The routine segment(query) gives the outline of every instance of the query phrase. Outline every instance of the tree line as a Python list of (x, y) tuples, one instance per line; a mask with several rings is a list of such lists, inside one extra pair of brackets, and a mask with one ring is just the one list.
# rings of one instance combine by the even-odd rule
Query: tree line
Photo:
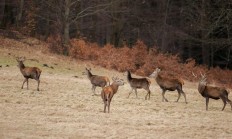
[(232, 48), (232, 0), (87, 0), (2, 0), (0, 3), (0, 28), (6, 30), (15, 29), (27, 35), (36, 37), (45, 40), (50, 36), (58, 35), (61, 39), (60, 45), (65, 48), (70, 46), (70, 39), (75, 38), (84, 38), (92, 42), (97, 42), (99, 45), (112, 44), (116, 47), (120, 47), (124, 45), (131, 46), (139, 39), (143, 41), (148, 47), (158, 47), (161, 52), (168, 53), (178, 54), (184, 62), (186, 59), (193, 58), (200, 64), (206, 64), (208, 68), (218, 66), (222, 68), (232, 68), (232, 64), (231, 60), (232, 56), (231, 52)]

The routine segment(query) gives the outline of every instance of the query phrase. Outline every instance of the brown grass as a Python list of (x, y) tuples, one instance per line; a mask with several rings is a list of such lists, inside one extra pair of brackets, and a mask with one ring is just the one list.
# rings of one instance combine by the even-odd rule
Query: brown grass
[[(177, 98), (177, 92), (167, 92), (166, 97), (171, 102), (161, 102), (161, 91), (156, 83), (152, 79), (151, 92), (151, 99), (145, 102), (144, 97), (147, 93), (143, 90), (138, 91), (138, 99), (136, 99), (135, 94), (131, 95), (130, 99), (126, 98), (130, 89), (128, 84), (122, 86), (114, 97), (111, 104), (111, 113), (107, 114), (103, 113), (103, 103), (100, 96), (92, 96), (90, 83), (86, 76), (81, 75), (85, 64), (91, 66), (94, 73), (111, 77), (115, 75), (125, 79), (126, 77), (121, 73), (114, 70), (107, 70), (98, 66), (95, 67), (89, 63), (76, 60), (66, 57), (50, 54), (43, 45), (39, 45), (35, 48), (44, 48), (42, 49), (35, 49), (23, 43), (1, 38), (1, 41), (7, 42), (8, 46), (4, 45), (0, 49), (0, 62), (3, 66), (0, 70), (0, 138), (7, 139), (17, 139), (21, 138), (25, 139), (34, 138), (54, 138), (59, 139), (68, 138), (72, 139), (81, 138), (171, 138), (205, 138), (232, 138), (231, 117), (232, 113), (228, 105), (223, 112), (221, 109), (223, 104), (220, 100), (216, 101), (210, 100), (209, 107), (209, 111), (205, 111), (205, 100), (197, 91), (197, 83), (193, 83), (187, 81), (183, 88), (187, 96), (188, 104), (185, 104), (182, 96), (178, 104), (174, 102)], [(32, 80), (29, 81), (29, 90), (24, 89), (20, 89), (23, 79), (21, 74), (16, 66), (16, 60), (10, 55), (23, 55), (27, 57), (38, 59), (41, 62), (26, 61), (26, 65), (31, 66), (36, 66), (42, 69), (40, 92), (36, 91), (36, 81)], [(43, 62), (56, 67), (53, 69), (42, 67)], [(97, 88), (96, 92), (100, 94), (101, 89)], [(7, 63), (11, 67), (4, 67)], [(79, 78), (73, 78), (74, 75)]]

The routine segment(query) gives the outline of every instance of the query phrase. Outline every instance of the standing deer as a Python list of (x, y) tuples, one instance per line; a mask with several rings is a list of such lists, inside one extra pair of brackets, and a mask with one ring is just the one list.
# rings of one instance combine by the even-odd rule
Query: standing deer
[[(231, 111), (232, 109), (232, 104), (231, 100), (229, 100), (228, 96), (229, 92), (223, 87), (216, 87), (207, 85), (207, 79), (205, 73), (203, 76), (201, 73), (201, 78), (198, 85), (198, 90), (201, 95), (206, 99), (206, 110), (208, 110), (209, 97), (210, 98), (216, 100), (221, 99), (222, 99), (222, 100), (224, 104), (223, 109), (222, 107), (222, 111), (223, 111), (227, 103), (228, 102), (231, 106)], [(195, 76), (193, 77), (197, 77), (193, 72), (191, 73)]]
[(40, 68), (34, 67), (26, 67), (23, 62), (27, 59), (24, 57), (16, 57), (16, 61), (18, 62), (18, 66), (21, 72), (25, 79), (23, 82), (21, 89), (22, 88), (23, 90), (24, 83), (27, 82), (27, 90), (28, 88), (28, 80), (29, 78), (34, 79), (38, 82), (37, 91), (39, 91), (40, 77), (42, 70), (38, 69)]
[(148, 95), (150, 100), (150, 94), (151, 92), (149, 88), (151, 83), (149, 79), (145, 78), (132, 78), (130, 71), (127, 71), (127, 79), (130, 85), (132, 90), (131, 91), (128, 96), (128, 99), (130, 95), (133, 91), (134, 90), (135, 90), (136, 98), (138, 98), (137, 93), (137, 89), (141, 89), (142, 88), (146, 90), (147, 91), (147, 95), (145, 97), (146, 100)]
[(162, 77), (159, 73), (161, 70), (159, 68), (155, 68), (157, 69), (148, 77), (152, 77), (155, 78), (155, 79), (157, 83), (160, 87), (162, 90), (162, 101), (164, 101), (164, 99), (167, 103), (168, 101), (165, 97), (165, 95), (164, 97), (166, 91), (169, 90), (169, 91), (173, 91), (177, 90), (178, 94), (178, 98), (176, 102), (178, 102), (181, 95), (181, 94), (183, 95), (185, 99), (185, 103), (187, 104), (186, 97), (186, 95), (182, 89), (182, 85), (184, 84), (183, 80), (179, 78), (168, 78)]
[(119, 86), (120, 86), (124, 85), (124, 81), (122, 79), (116, 78), (112, 78), (113, 82), (110, 86), (105, 87), (102, 89), (101, 96), (103, 100), (104, 104), (104, 114), (106, 111), (106, 107), (108, 107), (108, 114), (110, 111), (110, 104), (112, 99), (114, 95), (115, 94), (117, 93)]
[(104, 76), (93, 75), (91, 72), (91, 68), (87, 69), (89, 68), (85, 68), (85, 72), (83, 72), (83, 75), (87, 75), (87, 76), (90, 81), (92, 85), (92, 91), (94, 96), (95, 94), (95, 90), (97, 86), (99, 87), (103, 87), (102, 88), (106, 86), (108, 82), (108, 85), (110, 85), (110, 81), (108, 77)]

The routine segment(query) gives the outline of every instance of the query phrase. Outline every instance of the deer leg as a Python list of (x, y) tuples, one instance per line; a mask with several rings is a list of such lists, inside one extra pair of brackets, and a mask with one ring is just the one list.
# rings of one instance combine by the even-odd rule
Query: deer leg
[(38, 81), (37, 91), (39, 91), (40, 80), (38, 78), (37, 83)]
[(187, 104), (187, 101), (185, 92), (183, 92), (182, 88), (180, 91), (182, 95), (183, 95), (185, 99), (185, 103)]
[(107, 106), (108, 104), (108, 114), (110, 111), (110, 104), (111, 100), (110, 98), (107, 102), (108, 102)]
[(27, 91), (29, 89), (28, 86), (29, 82), (27, 78)]
[(231, 111), (232, 109), (232, 104), (231, 100), (228, 99), (228, 97), (226, 97), (226, 101), (231, 105)]
[(147, 94), (145, 98), (146, 101), (147, 99), (148, 94), (149, 96), (149, 101), (150, 99), (150, 90), (149, 89), (145, 89), (147, 90)]
[(166, 90), (164, 89), (163, 90), (162, 95), (163, 99), (164, 102), (164, 99), (167, 103), (169, 101), (165, 98), (164, 94), (165, 95)]
[(106, 104), (107, 106), (106, 101), (107, 101), (103, 92), (102, 91), (101, 95), (104, 105), (104, 114), (106, 111)]
[(221, 97), (222, 101), (223, 101), (224, 105), (222, 109), (222, 111), (223, 111), (226, 105), (226, 101), (225, 97)]
[(92, 90), (94, 96), (95, 94), (95, 90), (96, 86), (94, 85), (92, 85)]
[(128, 97), (127, 97), (128, 99), (130, 95), (133, 91), (133, 87), (129, 93)]
[(138, 98), (137, 93), (137, 89), (133, 89), (135, 90), (136, 98)]
[(22, 85), (21, 89), (23, 89), (24, 83), (28, 80), (25, 78)]
[(181, 95), (180, 90), (176, 90), (178, 91), (178, 97), (176, 101), (177, 103), (179, 100)]
[(104, 99), (104, 113), (106, 113), (106, 109), (107, 103)]
[(209, 99), (210, 98), (206, 97), (206, 110), (208, 110), (208, 107)]
[(183, 95), (185, 99), (185, 103), (187, 104), (188, 103), (186, 97), (186, 95), (183, 91), (182, 95)]

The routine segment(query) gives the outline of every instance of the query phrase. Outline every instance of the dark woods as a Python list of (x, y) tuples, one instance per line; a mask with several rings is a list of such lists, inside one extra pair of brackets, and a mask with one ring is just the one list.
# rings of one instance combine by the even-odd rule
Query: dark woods
[(182, 61), (191, 58), (195, 59), (197, 63), (206, 65), (210, 67), (220, 66), (222, 68), (232, 68), (231, 58), (232, 58), (231, 50), (232, 44), (232, 2), (227, 0), (163, 0), (87, 0), (32, 0), (2, 0), (0, 3), (0, 27), (4, 30), (16, 30), (26, 35), (36, 37), (42, 40), (48, 41), (51, 45), (51, 49), (56, 52), (61, 52), (64, 54), (69, 54), (70, 43), (70, 39), (77, 38), (87, 40), (91, 42), (97, 42), (98, 45), (103, 46), (107, 44), (111, 44), (115, 47), (128, 46), (132, 48), (138, 39), (144, 42), (146, 46), (151, 47), (156, 46), (158, 50), (167, 53), (178, 54)]

